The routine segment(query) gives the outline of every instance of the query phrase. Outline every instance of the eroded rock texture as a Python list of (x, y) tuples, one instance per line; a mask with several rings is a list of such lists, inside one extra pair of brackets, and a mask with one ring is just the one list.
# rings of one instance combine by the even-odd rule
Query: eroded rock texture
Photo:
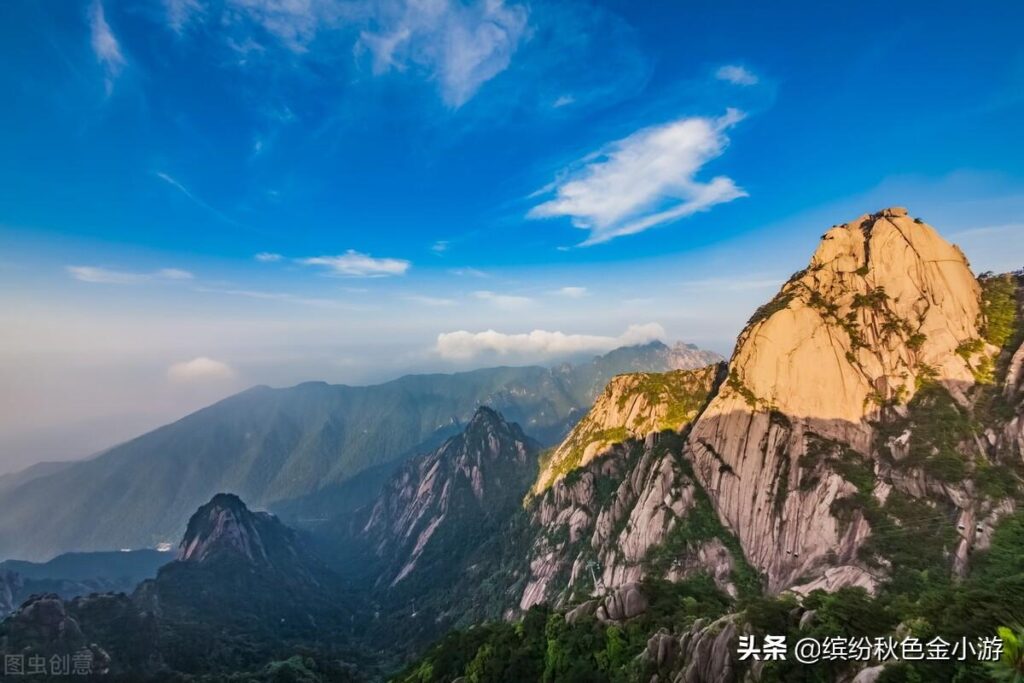
[[(520, 601), (521, 610), (542, 602), (560, 604), (574, 597), (601, 594), (636, 582), (649, 575), (676, 579), (707, 571), (727, 593), (736, 593), (732, 580), (733, 557), (717, 538), (705, 538), (659, 557), (652, 556), (681, 526), (694, 506), (709, 504), (697, 486), (682, 455), (682, 441), (678, 433), (697, 415), (715, 387), (721, 368), (714, 366), (695, 371), (619, 376), (611, 383), (592, 410), (556, 452), (554, 458), (573, 450), (590, 453), (585, 464), (569, 471), (528, 503), (529, 523), (536, 533), (530, 549), (528, 579)], [(607, 444), (609, 432), (621, 443)]]
[(832, 587), (842, 584), (872, 585), (873, 581), (855, 559), (871, 528), (859, 513), (841, 523), (832, 512), (835, 501), (856, 493), (856, 486), (829, 466), (810, 473), (805, 466), (812, 442), (841, 444), (852, 457), (861, 456), (871, 468), (876, 422), (888, 412), (899, 413), (925, 377), (937, 380), (962, 404), (974, 379), (968, 360), (956, 352), (963, 344), (979, 339), (980, 289), (963, 254), (928, 226), (907, 216), (904, 209), (892, 208), (828, 230), (805, 271), (795, 274), (771, 303), (761, 308), (741, 335), (730, 365), (729, 379), (694, 426), (687, 445), (699, 481), (709, 491), (719, 515), (738, 536), (750, 563), (765, 574), (770, 591), (789, 587), (808, 574)]
[(368, 544), (384, 568), (379, 581), (381, 585), (397, 585), (425, 564), (437, 566), (449, 573), (453, 562), (484, 541), (517, 508), (534, 474), (533, 464), (537, 456), (537, 446), (515, 423), (507, 423), (496, 411), (481, 407), (462, 433), (450, 439), (436, 451), (410, 459), (385, 486), (357, 533), (359, 539)]

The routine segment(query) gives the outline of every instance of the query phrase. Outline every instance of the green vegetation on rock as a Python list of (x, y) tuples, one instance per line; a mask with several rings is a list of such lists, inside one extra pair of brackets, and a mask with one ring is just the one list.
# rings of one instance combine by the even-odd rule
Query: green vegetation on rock
[[(582, 419), (559, 447), (541, 458), (539, 483), (534, 487), (534, 493), (577, 470), (583, 464), (588, 452), (591, 457), (632, 438), (642, 438), (651, 433), (682, 429), (696, 416), (707, 401), (719, 369), (716, 364), (696, 370), (680, 370), (661, 373), (629, 373), (613, 378), (588, 414)], [(626, 424), (609, 424), (613, 417), (627, 419)]]
[(699, 618), (715, 617), (725, 613), (730, 603), (709, 578), (700, 576), (683, 582), (648, 581), (641, 587), (650, 605), (643, 615), (622, 624), (602, 623), (587, 615), (569, 621), (564, 614), (542, 606), (532, 607), (517, 623), (493, 622), (449, 633), (417, 662), (411, 665), (392, 680), (396, 683), (447, 683), (464, 676), (467, 682), (488, 683), (534, 681), (550, 683), (613, 683), (642, 680), (637, 657), (646, 645), (650, 634), (661, 628), (676, 628), (690, 624)]
[(1016, 332), (1017, 304), (1017, 284), (1015, 276), (1010, 274), (983, 276), (979, 279), (982, 289), (983, 334), (988, 342), (1002, 349)]
[[(787, 635), (791, 641), (803, 637), (851, 636), (891, 636), (898, 630), (926, 641), (938, 636), (949, 642), (995, 636), (1001, 627), (1019, 622), (1024, 609), (1024, 511), (1004, 519), (994, 531), (991, 548), (976, 555), (971, 572), (961, 581), (950, 577), (945, 553), (950, 537), (936, 531), (942, 527), (936, 520), (942, 516), (909, 500), (890, 497), (887, 505), (907, 526), (892, 526), (884, 543), (896, 573), (893, 579), (883, 584), (875, 598), (858, 588), (845, 588), (833, 593), (815, 592), (803, 600), (802, 610), (815, 610), (808, 626), (800, 629), (798, 602), (791, 596), (762, 598), (748, 606), (744, 616), (758, 634)], [(953, 683), (996, 680), (999, 673), (1011, 670), (1020, 660), (1008, 660), (994, 667), (975, 661), (935, 660), (913, 661), (887, 666), (879, 681)], [(856, 670), (847, 662), (822, 662), (812, 668), (789, 661), (768, 663), (760, 680), (766, 683), (789, 681), (833, 681)]]

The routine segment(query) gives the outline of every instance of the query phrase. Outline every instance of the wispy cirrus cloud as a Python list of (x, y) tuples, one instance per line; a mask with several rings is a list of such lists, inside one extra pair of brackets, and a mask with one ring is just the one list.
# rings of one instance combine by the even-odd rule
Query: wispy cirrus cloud
[(214, 215), (222, 221), (231, 225), (242, 227), (241, 224), (208, 203), (194, 193), (185, 185), (176, 178), (165, 172), (161, 171), (154, 171), (154, 175), (165, 183), (176, 189), (193, 203)]
[(165, 268), (150, 272), (136, 272), (116, 270), (98, 266), (92, 266), (72, 265), (65, 268), (72, 278), (84, 282), (100, 284), (108, 284), (127, 285), (154, 282), (170, 282), (194, 279), (194, 275), (188, 271), (175, 268)]
[[(352, 40), (349, 35), (357, 35), (348, 54), (369, 57), (371, 71), (377, 76), (394, 71), (416, 73), (437, 84), (444, 104), (456, 109), (470, 99), (483, 84), (507, 69), (516, 50), (528, 32), (528, 5), (494, 0), (430, 0), (397, 0), (340, 2), (336, 0), (226, 0), (214, 10), (193, 0), (165, 0), (169, 28), (180, 33), (192, 22), (216, 23), (229, 36), (227, 44), (246, 54), (268, 48), (268, 39), (294, 54), (316, 62), (337, 59), (337, 41)], [(330, 33), (334, 44), (325, 43), (324, 52), (319, 52), (318, 39)]]
[(569, 298), (578, 299), (587, 296), (588, 292), (587, 287), (573, 286), (565, 286), (555, 291), (555, 294)]
[(473, 292), (474, 298), (487, 302), (498, 308), (505, 310), (520, 310), (528, 307), (533, 304), (533, 299), (524, 296), (503, 294), (485, 290)]
[(264, 263), (280, 262), (284, 258), (281, 254), (272, 252), (260, 252), (254, 255), (255, 260)]
[(393, 258), (375, 258), (368, 254), (364, 254), (350, 249), (343, 254), (334, 256), (322, 256), (298, 259), (297, 262), (303, 265), (325, 267), (330, 274), (346, 277), (383, 277), (404, 275), (411, 266), (411, 261)]
[(589, 231), (589, 236), (580, 246), (593, 245), (662, 225), (747, 195), (732, 179), (722, 175), (703, 182), (696, 177), (704, 165), (724, 152), (730, 142), (725, 132), (743, 119), (743, 113), (730, 109), (719, 118), (689, 117), (642, 129), (591, 154), (564, 171), (559, 179), (537, 194), (554, 196), (533, 207), (527, 215), (531, 218), (569, 217), (574, 226)]
[(170, 27), (179, 34), (193, 18), (201, 16), (205, 11), (205, 9), (199, 0), (164, 0), (164, 5)]
[(715, 71), (715, 77), (720, 80), (726, 81), (735, 85), (744, 86), (750, 86), (755, 85), (759, 82), (759, 78), (752, 72), (746, 68), (740, 65), (724, 65)]
[(371, 54), (375, 73), (416, 68), (423, 70), (439, 84), (443, 101), (449, 106), (457, 108), (471, 98), (481, 85), (506, 69), (527, 30), (529, 13), (526, 5), (492, 0), (481, 0), (466, 3), (455, 0), (440, 0), (431, 2), (399, 1), (377, 3), (378, 11), (374, 21), (375, 27), (361, 32), (356, 51), (365, 49)]
[(100, 0), (93, 0), (88, 13), (91, 46), (98, 62), (102, 66), (105, 76), (105, 89), (108, 95), (113, 91), (114, 82), (120, 74), (126, 63), (118, 41), (114, 35), (106, 19), (103, 5)]
[(645, 343), (658, 339), (664, 339), (666, 335), (664, 328), (655, 322), (641, 325), (631, 325), (623, 334), (616, 336), (569, 334), (558, 331), (534, 330), (527, 333), (511, 334), (488, 330), (475, 333), (463, 330), (439, 334), (437, 340), (435, 351), (444, 358), (459, 360), (471, 359), (480, 355), (490, 353), (500, 355), (519, 354), (543, 356), (554, 356), (588, 352), (606, 352), (618, 347)]

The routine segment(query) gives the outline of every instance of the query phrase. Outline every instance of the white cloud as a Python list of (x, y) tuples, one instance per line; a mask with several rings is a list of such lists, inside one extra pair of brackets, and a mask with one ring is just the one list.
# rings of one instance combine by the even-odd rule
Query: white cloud
[(586, 157), (538, 194), (554, 193), (554, 197), (534, 207), (528, 214), (529, 218), (569, 217), (575, 227), (589, 231), (589, 236), (581, 245), (590, 245), (608, 241), (620, 236), (637, 233), (748, 195), (728, 177), (718, 176), (704, 183), (695, 177), (704, 165), (724, 152), (729, 142), (725, 132), (743, 118), (742, 112), (730, 109), (720, 118), (690, 117), (643, 129)]
[(622, 334), (616, 337), (592, 335), (566, 334), (558, 331), (535, 330), (529, 333), (508, 334), (490, 330), (474, 333), (463, 330), (439, 334), (435, 349), (443, 358), (463, 360), (469, 359), (484, 353), (496, 353), (500, 355), (521, 354), (552, 356), (589, 352), (605, 352), (619, 347), (639, 344), (665, 338), (665, 330), (655, 322), (642, 325), (632, 325)]
[[(349, 2), (330, 0), (226, 0), (219, 13), (204, 12), (210, 24), (219, 23), (218, 29), (229, 34), (228, 44), (247, 53), (263, 50), (266, 36), (293, 53), (328, 61), (339, 53), (334, 47), (319, 54), (315, 42), (322, 34), (333, 32), (345, 40), (352, 34), (358, 35), (352, 52), (369, 55), (375, 75), (394, 71), (415, 71), (437, 83), (443, 100), (450, 107), (457, 108), (470, 99), (481, 85), (506, 69), (515, 51), (528, 32), (528, 10), (526, 5), (493, 0), (360, 0)], [(204, 14), (195, 0), (165, 0), (168, 24), (179, 33), (188, 22), (200, 19)]]
[(575, 103), (575, 97), (567, 94), (568, 95), (561, 95), (553, 102), (552, 106), (555, 108), (560, 108)]
[(100, 0), (94, 0), (89, 10), (89, 20), (91, 45), (99, 64), (103, 67), (105, 74), (105, 87), (108, 95), (112, 92), (114, 82), (126, 64), (118, 42), (105, 18), (104, 9)]
[[(271, 36), (288, 49), (297, 53), (305, 53), (321, 30), (342, 26), (362, 11), (357, 3), (343, 3), (332, 0), (225, 0), (223, 13), (218, 19), (225, 27), (251, 31), (251, 35), (236, 36), (233, 43), (248, 50), (262, 50), (262, 46), (257, 43), (261, 33)], [(190, 12), (188, 19), (196, 19), (196, 13)]]
[(757, 84), (759, 80), (757, 76), (743, 66), (737, 65), (724, 65), (717, 70), (715, 75), (717, 79), (726, 81), (736, 85), (745, 86), (751, 86)]
[(578, 299), (584, 297), (588, 294), (588, 288), (576, 286), (565, 286), (556, 291), (556, 294), (570, 298)]
[(498, 308), (506, 310), (520, 310), (529, 306), (533, 303), (533, 299), (523, 296), (499, 294), (491, 291), (474, 291), (473, 296), (477, 299), (488, 302)]
[(189, 382), (219, 380), (232, 379), (235, 375), (233, 369), (225, 363), (205, 357), (198, 357), (191, 360), (172, 364), (167, 371), (167, 378), (175, 382)]
[(442, 254), (448, 250), (450, 245), (449, 241), (445, 240), (437, 240), (431, 247), (431, 251), (438, 254)]
[(454, 300), (446, 298), (434, 297), (422, 295), (408, 295), (410, 296), (403, 297), (408, 301), (422, 305), (432, 307), (450, 307), (456, 304)]
[(258, 252), (254, 257), (257, 261), (266, 263), (282, 261), (283, 257), (281, 254), (271, 252)]
[(169, 24), (174, 31), (180, 33), (189, 22), (193, 16), (202, 14), (204, 10), (199, 0), (164, 0), (165, 9), (168, 17)]
[(193, 279), (193, 274), (188, 271), (174, 268), (165, 268), (150, 272), (137, 272), (121, 271), (95, 266), (67, 266), (66, 270), (74, 279), (85, 282), (104, 284), (137, 284), (158, 281), (177, 281)]
[(354, 250), (348, 250), (344, 254), (336, 256), (324, 256), (308, 258), (298, 260), (299, 264), (327, 267), (333, 274), (348, 277), (381, 277), (403, 275), (407, 272), (411, 265), (410, 261), (393, 258), (374, 258), (367, 254), (363, 254)]
[(358, 51), (366, 49), (373, 57), (373, 71), (378, 74), (415, 66), (424, 70), (439, 83), (443, 101), (451, 107), (457, 108), (469, 100), (482, 84), (496, 76), (507, 68), (515, 51), (527, 32), (529, 11), (525, 5), (504, 3), (500, 0), (481, 0), (465, 3), (455, 0), (434, 0), (430, 2), (404, 0), (376, 3), (375, 28), (362, 31), (356, 47)]

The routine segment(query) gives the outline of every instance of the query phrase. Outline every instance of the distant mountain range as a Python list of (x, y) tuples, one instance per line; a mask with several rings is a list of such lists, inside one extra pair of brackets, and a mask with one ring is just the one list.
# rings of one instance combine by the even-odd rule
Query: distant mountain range
[[(298, 463), (320, 462), (332, 484), (290, 502), (298, 520), (315, 505), (319, 520), (298, 529), (269, 512), (253, 512), (233, 493), (216, 493), (190, 516), (175, 560), (129, 594), (32, 596), (0, 624), (0, 654), (47, 656), (87, 649), (110, 674), (129, 680), (342, 681), (383, 679), (413, 683), (486, 681), (746, 683), (1017, 680), (1021, 660), (980, 661), (980, 643), (998, 633), (1012, 651), (1024, 598), (1024, 273), (974, 277), (962, 252), (897, 206), (828, 229), (809, 263), (752, 315), (729, 362), (650, 373), (649, 364), (667, 365), (674, 351), (660, 344), (619, 350), (580, 367), (490, 370), (455, 376), (404, 378), (380, 395), (324, 385), (247, 392), (188, 424), (211, 443), (203, 447), (175, 424), (150, 444), (181, 470), (151, 501), (139, 498), (130, 477), (145, 474), (146, 450), (135, 448), (131, 466), (106, 481), (109, 507), (161, 510), (186, 498), (184, 485), (229, 472), (265, 499), (289, 494), (303, 472)], [(812, 667), (791, 659), (743, 661), (737, 655), (741, 636), (900, 642), (909, 633), (925, 642), (966, 643), (963, 657), (898, 661), (876, 650), (855, 658), (824, 658)], [(334, 412), (341, 401), (380, 440), (382, 457), (343, 448), (353, 428)], [(284, 459), (296, 479), (240, 477), (260, 454)], [(531, 436), (576, 425), (551, 449)], [(485, 400), (527, 417), (525, 426), (481, 402)], [(77, 522), (83, 532), (111, 521), (103, 516)], [(0, 498), (5, 503), (35, 482), (24, 480)], [(590, 407), (581, 419), (574, 406), (588, 395)]]
[(613, 375), (631, 370), (657, 371), (701, 366), (720, 358), (690, 345), (653, 343), (618, 349), (583, 364), (554, 367), (501, 367), (453, 374), (411, 375), (380, 385), (361, 387), (308, 383), (285, 389), (255, 387), (79, 463), (38, 466), (0, 479), (0, 557), (40, 560), (68, 551), (148, 547), (179, 537), (183, 520), (205, 500), (221, 490), (236, 493), (255, 506), (279, 510), (290, 519), (318, 518), (354, 507), (363, 502), (397, 465), (413, 454), (430, 450), (461, 429), (480, 405), (490, 406), (522, 425), (529, 435), (547, 446), (557, 442), (579, 418)]

